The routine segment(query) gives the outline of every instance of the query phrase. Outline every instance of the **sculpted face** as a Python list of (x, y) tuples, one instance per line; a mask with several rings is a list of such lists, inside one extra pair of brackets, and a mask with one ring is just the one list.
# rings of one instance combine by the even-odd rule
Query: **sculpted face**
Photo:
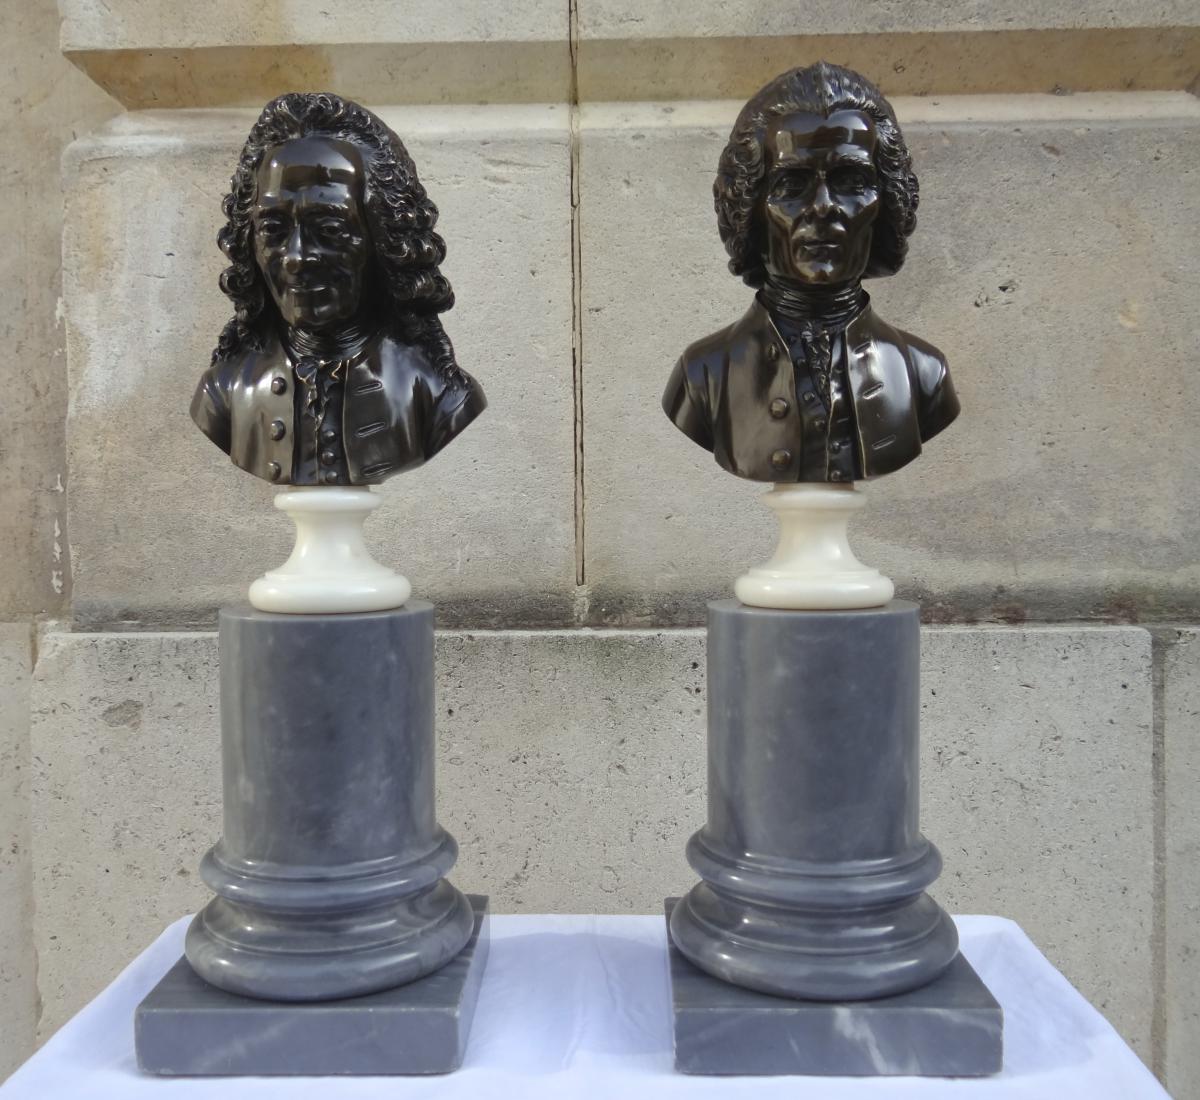
[(266, 150), (257, 176), (257, 202), (252, 217), (256, 261), (284, 321), (292, 327), (320, 330), (350, 319), (359, 311), (372, 247), (362, 205), (365, 173), (359, 150), (351, 143), (324, 137), (297, 138)]
[(873, 226), (880, 210), (880, 191), (873, 159), (877, 136), (873, 119), (858, 111), (837, 111), (827, 118), (819, 114), (800, 113), (784, 116), (767, 137), (768, 165), (761, 213), (766, 237), (765, 265), (769, 273), (789, 279), (816, 284), (839, 284), (861, 277), (869, 260)]

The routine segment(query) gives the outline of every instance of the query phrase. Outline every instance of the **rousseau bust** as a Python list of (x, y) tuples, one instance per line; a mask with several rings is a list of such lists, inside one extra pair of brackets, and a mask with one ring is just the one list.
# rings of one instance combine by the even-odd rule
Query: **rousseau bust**
[(852, 482), (893, 472), (917, 457), (924, 443), (953, 421), (960, 409), (943, 354), (931, 344), (887, 324), (874, 311), (861, 281), (899, 271), (916, 221), (918, 182), (892, 107), (872, 83), (848, 69), (822, 62), (782, 74), (759, 91), (742, 109), (720, 159), (714, 193), (720, 235), (730, 257), (729, 269), (756, 290), (755, 300), (741, 320), (689, 346), (674, 368), (663, 398), (663, 409), (681, 431), (713, 453), (720, 466), (739, 476), (765, 482)]

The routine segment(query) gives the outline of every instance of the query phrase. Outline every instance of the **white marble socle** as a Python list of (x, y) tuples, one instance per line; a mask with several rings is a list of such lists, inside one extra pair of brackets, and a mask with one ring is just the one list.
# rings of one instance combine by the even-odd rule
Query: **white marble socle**
[(735, 595), (744, 604), (767, 608), (813, 610), (856, 609), (884, 606), (895, 595), (893, 581), (858, 560), (849, 545), (847, 529), (851, 515), (866, 506), (865, 492), (850, 484), (796, 483), (775, 485), (761, 498), (776, 514), (780, 523), (780, 539), (774, 555), (765, 565), (753, 567), (735, 582)]
[(383, 502), (368, 488), (306, 487), (286, 490), (276, 495), (275, 506), (288, 514), (296, 525), (296, 540), (291, 555), (283, 565), (254, 581), (249, 588), (249, 601), (257, 610), (288, 614), (312, 614), (378, 611), (401, 607), (413, 592), (408, 580), (374, 560), (364, 542), (362, 529), (366, 517)]

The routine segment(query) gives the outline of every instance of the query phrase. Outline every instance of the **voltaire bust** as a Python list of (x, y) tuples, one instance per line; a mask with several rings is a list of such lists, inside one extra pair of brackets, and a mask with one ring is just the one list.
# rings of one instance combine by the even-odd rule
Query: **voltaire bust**
[(663, 397), (663, 409), (681, 431), (713, 453), (720, 466), (741, 477), (770, 483), (849, 483), (893, 472), (919, 456), (922, 445), (954, 420), (960, 409), (943, 354), (926, 341), (886, 324), (873, 310), (862, 280), (896, 273), (903, 263), (918, 204), (917, 179), (892, 107), (872, 83), (846, 68), (822, 63), (789, 71), (768, 83), (743, 107), (721, 156), (714, 191), (720, 236), (730, 257), (729, 268), (758, 292), (744, 317), (689, 346), (676, 365)]
[(446, 247), (434, 229), (438, 215), (400, 138), (369, 110), (330, 93), (291, 93), (267, 104), (245, 143), (223, 206), (227, 220), (218, 240), (230, 262), (220, 286), (235, 307), (192, 400), (191, 415), (202, 431), (242, 468), (279, 486), (366, 486), (424, 463), (453, 439), (486, 407), (480, 385), (459, 367), (438, 315), (453, 306), (453, 291), (439, 269)]
[(458, 436), (487, 406), (481, 386), (460, 368), (438, 315), (454, 305), (453, 291), (440, 269), (447, 248), (435, 230), (438, 214), (403, 143), (379, 117), (357, 104), (331, 93), (288, 93), (266, 104), (244, 145), (223, 204), (226, 222), (217, 239), (229, 262), (219, 286), (235, 307), (190, 403), (195, 424), (239, 467), (281, 488), (274, 505), (294, 520), (298, 538), (289, 560), (250, 585), (249, 600), (256, 609), (278, 613), (315, 614), (386, 610), (404, 605), (413, 591), (408, 579), (375, 561), (363, 538), (363, 521), (383, 502), (370, 488), (395, 474), (420, 466)]

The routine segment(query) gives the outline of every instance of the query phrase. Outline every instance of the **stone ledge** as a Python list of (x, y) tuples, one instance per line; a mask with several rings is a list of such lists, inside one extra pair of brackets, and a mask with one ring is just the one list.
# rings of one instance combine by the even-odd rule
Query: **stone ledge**
[(484, 104), (566, 102), (570, 87), (570, 57), (565, 37), (557, 41), (476, 42), (378, 43), (315, 45), (238, 45), (151, 49), (69, 50), (65, 56), (128, 110), (185, 108), (256, 107), (285, 92), (330, 90), (367, 104)]
[[(59, 0), (63, 50), (173, 48), (259, 44), (268, 46), (373, 42), (401, 43), (565, 40), (568, 32), (568, 6), (553, 0), (531, 0), (500, 6), (480, 0), (449, 4), (436, 0), (410, 0), (401, 6), (387, 0), (362, 0), (337, 6), (322, 0), (291, 0), (285, 5), (248, 5), (238, 0), (215, 0), (203, 5), (142, 0)], [(1102, 0), (1085, 0), (1066, 6), (1050, 6), (1031, 0), (999, 5), (970, 0), (928, 0), (848, 6), (840, 0), (812, 0), (802, 5), (764, 5), (752, 10), (711, 0), (699, 0), (685, 8), (663, 0), (578, 0), (578, 33), (582, 39), (706, 38), (783, 36), (802, 32), (815, 35), (1054, 29), (1129, 29), (1198, 26), (1200, 15), (1190, 0), (1144, 0), (1116, 5)]]
[(355, 0), (351, 3), (332, 4), (325, 0), (289, 0), (285, 3), (247, 4), (240, 0), (212, 0), (202, 5), (158, 0), (57, 0), (62, 19), (60, 40), (63, 50), (180, 49), (214, 46), (260, 45), (274, 47), (301, 44), (409, 43), (413, 44), (475, 42), (565, 41), (568, 31), (568, 7), (557, 0), (524, 0), (520, 3), (499, 5), (482, 0), (447, 3), (442, 0)]
[[(800, 62), (825, 58), (872, 75), (889, 95), (920, 95), (1130, 91), (1191, 88), (1200, 64), (1200, 30), (1144, 28), (1108, 30), (1007, 31), (862, 35), (607, 40), (584, 40), (578, 46), (577, 91), (583, 101), (747, 97), (772, 76)], [(568, 100), (573, 92), (570, 55), (566, 39), (551, 41), (242, 45), (132, 49), (69, 49), (66, 57), (127, 109), (256, 106), (288, 90), (330, 88), (367, 103), (501, 104)]]
[(1030, 0), (997, 6), (971, 0), (847, 6), (834, 0), (746, 9), (709, 0), (686, 6), (579, 0), (573, 27), (565, 3), (529, 0), (517, 6), (425, 0), (399, 6), (376, 0), (337, 7), (315, 0), (264, 6), (226, 0), (195, 6), (139, 0), (62, 0), (61, 48), (77, 66), (129, 109), (257, 105), (286, 89), (328, 87), (368, 102), (450, 103), (564, 101), (572, 96), (571, 35), (576, 38), (577, 92), (582, 101), (745, 97), (772, 75), (801, 61), (825, 58), (871, 73), (890, 95), (1189, 88), (1200, 68), (1200, 16), (1187, 0), (1115, 5), (1098, 0), (1050, 8)]
[(770, 78), (794, 66), (823, 59), (853, 68), (872, 77), (889, 96), (1099, 92), (1190, 88), (1200, 67), (1200, 29), (1185, 28), (1010, 30), (821, 35), (792, 33), (775, 37), (736, 36), (583, 40), (580, 44), (578, 89), (581, 101), (711, 98), (746, 99)]

